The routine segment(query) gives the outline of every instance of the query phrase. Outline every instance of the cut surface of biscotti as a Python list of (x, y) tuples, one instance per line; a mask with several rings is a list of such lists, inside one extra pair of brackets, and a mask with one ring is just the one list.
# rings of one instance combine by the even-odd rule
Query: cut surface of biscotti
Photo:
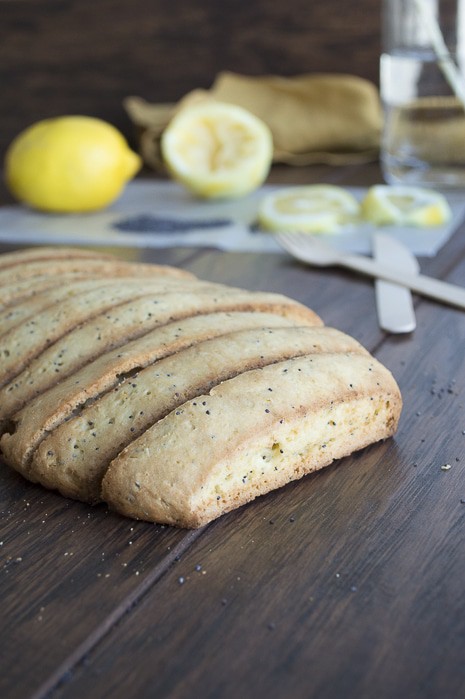
[(389, 371), (368, 355), (348, 354), (307, 356), (278, 363), (242, 374), (217, 386), (203, 396), (187, 402), (163, 418), (125, 449), (111, 463), (102, 482), (102, 499), (118, 512), (131, 517), (186, 527), (198, 527), (226, 512), (306, 474), (329, 465), (332, 461), (392, 435), (396, 429), (401, 407), (400, 392)]
[(365, 350), (353, 339), (333, 329), (296, 327), (257, 327), (228, 333), (205, 341), (201, 341), (156, 362), (120, 382), (116, 387), (77, 411), (68, 405), (69, 418), (54, 430), (47, 429), (45, 436), (27, 469), (28, 478), (51, 488), (57, 488), (65, 495), (92, 502), (99, 501), (101, 480), (111, 459), (149, 427), (184, 402), (209, 390), (217, 384), (241, 373), (293, 357), (328, 352), (336, 353), (351, 352), (366, 354)]

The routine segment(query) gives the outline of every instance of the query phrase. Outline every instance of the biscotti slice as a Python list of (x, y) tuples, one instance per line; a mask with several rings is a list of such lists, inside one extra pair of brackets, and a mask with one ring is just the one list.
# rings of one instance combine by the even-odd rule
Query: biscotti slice
[[(47, 347), (78, 325), (110, 309), (119, 307), (126, 302), (149, 297), (152, 299), (154, 294), (161, 296), (168, 293), (179, 293), (161, 280), (146, 280), (143, 285), (136, 279), (122, 285), (114, 280), (110, 285), (90, 290), (45, 309), (4, 334), (0, 335), (0, 387), (21, 371), (27, 363)], [(185, 289), (189, 289), (189, 293), (204, 293), (211, 288), (197, 283), (194, 287), (178, 288), (180, 293), (188, 293)], [(223, 289), (215, 290), (216, 295), (229, 293)]]
[[(296, 324), (294, 319), (268, 313), (256, 312), (239, 312), (223, 313), (219, 312), (206, 315), (198, 315), (163, 325), (148, 332), (135, 340), (102, 355), (92, 362), (84, 366), (83, 362), (88, 359), (88, 354), (83, 358), (83, 350), (82, 343), (64, 338), (41, 354), (7, 385), (0, 390), (0, 427), (10, 417), (38, 395), (73, 374), (72, 381), (67, 383), (60, 391), (69, 400), (75, 393), (77, 402), (79, 391), (85, 390), (87, 398), (93, 395), (92, 391), (101, 391), (109, 389), (126, 373), (135, 371), (160, 358), (198, 342), (234, 331), (248, 328), (292, 326)], [(59, 400), (58, 395), (49, 394), (55, 410)], [(73, 394), (67, 395), (67, 385), (73, 386)], [(85, 366), (78, 374), (73, 373)]]
[(53, 276), (69, 273), (77, 273), (119, 276), (137, 276), (141, 278), (162, 275), (190, 278), (195, 278), (190, 272), (174, 267), (152, 264), (134, 263), (119, 261), (115, 258), (111, 260), (89, 258), (91, 259), (59, 260), (42, 260), (0, 269), (0, 285), (8, 285), (18, 281), (44, 275)]
[(110, 293), (112, 288), (121, 287), (134, 289), (134, 298), (140, 294), (141, 288), (145, 291), (159, 289), (173, 291), (190, 289), (194, 291), (199, 288), (208, 288), (213, 290), (217, 288), (225, 288), (220, 285), (195, 280), (173, 277), (163, 276), (157, 279), (145, 279), (142, 283), (132, 277), (121, 277), (116, 284), (114, 278), (89, 279), (65, 284), (47, 290), (27, 299), (6, 308), (0, 312), (0, 336), (30, 317), (35, 317), (37, 313), (47, 308), (77, 296), (85, 292), (100, 289), (107, 289)]
[(337, 355), (328, 354), (297, 358), (245, 373), (221, 384), (202, 397), (186, 402), (150, 428), (111, 462), (102, 483), (102, 499), (117, 511), (126, 516), (184, 527), (199, 527), (226, 512), (306, 474), (329, 465), (332, 461), (392, 435), (396, 428), (401, 409), (400, 392), (390, 372), (371, 357), (359, 354)]
[(125, 447), (152, 425), (184, 402), (206, 392), (219, 383), (253, 368), (262, 367), (287, 358), (324, 352), (366, 352), (354, 339), (328, 328), (279, 327), (269, 328), (264, 327), (238, 331), (199, 343), (158, 361), (123, 381), (115, 388), (83, 408), (81, 412), (62, 424), (46, 436), (38, 448), (27, 471), (27, 477), (49, 488), (55, 488), (65, 495), (93, 503), (99, 501), (101, 481), (110, 461)]
[(115, 256), (111, 254), (98, 251), (99, 250), (88, 250), (83, 248), (69, 247), (43, 246), (45, 247), (27, 248), (22, 250), (0, 254), (0, 269), (37, 261), (64, 259), (68, 260), (73, 259), (95, 259), (114, 260)]

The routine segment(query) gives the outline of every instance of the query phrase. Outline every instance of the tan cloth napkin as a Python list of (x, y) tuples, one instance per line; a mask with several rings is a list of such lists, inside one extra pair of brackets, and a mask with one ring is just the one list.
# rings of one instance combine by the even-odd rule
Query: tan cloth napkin
[(366, 162), (376, 159), (378, 155), (382, 118), (378, 92), (374, 84), (357, 76), (333, 74), (310, 74), (287, 78), (275, 76), (251, 77), (224, 72), (219, 74), (210, 90), (196, 90), (188, 94), (177, 104), (150, 104), (141, 98), (129, 96), (124, 102), (125, 109), (138, 130), (141, 153), (146, 164), (159, 170), (163, 167), (160, 151), (160, 137), (173, 115), (188, 104), (201, 99), (213, 99), (231, 103), (244, 107), (267, 123), (273, 133), (274, 149), (274, 161), (296, 165), (304, 165), (316, 163), (343, 164)]

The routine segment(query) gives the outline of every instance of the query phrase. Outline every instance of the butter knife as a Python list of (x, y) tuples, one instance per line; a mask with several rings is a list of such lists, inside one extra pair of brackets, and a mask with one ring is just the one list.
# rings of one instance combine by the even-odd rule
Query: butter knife
[[(375, 282), (376, 306), (380, 328), (392, 333), (410, 333), (416, 328), (416, 321), (411, 292), (407, 287), (377, 278)], [(418, 274), (420, 269), (418, 262), (413, 254), (406, 246), (387, 234), (375, 232), (372, 239), (373, 253), (376, 260), (385, 266), (409, 274)]]

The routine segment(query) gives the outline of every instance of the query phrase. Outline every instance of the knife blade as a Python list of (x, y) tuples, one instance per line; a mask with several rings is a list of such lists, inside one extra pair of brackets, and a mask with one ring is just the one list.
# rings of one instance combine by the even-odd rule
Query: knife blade
[[(392, 333), (410, 333), (416, 328), (416, 321), (411, 292), (408, 288), (391, 282), (377, 279), (375, 283), (376, 306), (380, 328)], [(375, 232), (372, 239), (373, 253), (375, 259), (384, 265), (406, 273), (415, 274), (419, 272), (419, 264), (412, 252), (403, 244), (394, 238), (384, 233)]]

